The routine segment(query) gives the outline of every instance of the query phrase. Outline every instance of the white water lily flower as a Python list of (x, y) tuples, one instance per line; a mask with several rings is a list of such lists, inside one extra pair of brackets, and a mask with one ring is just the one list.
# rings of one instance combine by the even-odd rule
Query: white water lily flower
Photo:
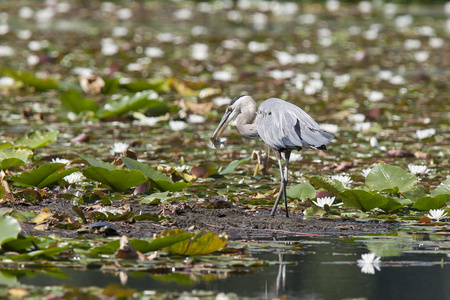
[(357, 260), (357, 266), (361, 268), (361, 272), (365, 274), (373, 274), (375, 273), (375, 269), (380, 272), (379, 262), (380, 263), (381, 258), (376, 256), (374, 253), (367, 253), (361, 255), (361, 259)]
[(70, 162), (70, 160), (62, 158), (53, 158), (52, 161), (52, 163), (60, 163), (69, 164)]
[(169, 126), (171, 130), (176, 131), (180, 131), (185, 129), (188, 125), (186, 122), (182, 121), (169, 121)]
[(385, 95), (381, 92), (377, 91), (371, 91), (366, 94), (366, 95), (369, 101), (376, 102), (383, 100), (384, 96)]
[(227, 105), (231, 102), (231, 98), (227, 97), (214, 97), (216, 98), (212, 99), (213, 104), (219, 107), (222, 106)]
[(321, 130), (331, 133), (337, 133), (339, 130), (339, 126), (335, 124), (334, 124), (322, 123), (324, 124), (320, 124), (319, 126)]
[(339, 181), (345, 185), (347, 185), (353, 182), (350, 176), (346, 175), (335, 175), (331, 176), (331, 180), (332, 179)]
[(64, 177), (64, 180), (68, 182), (70, 184), (74, 184), (79, 182), (85, 178), (81, 172), (74, 172)]
[(291, 163), (293, 161), (299, 161), (303, 159), (303, 156), (299, 153), (291, 153), (290, 158)]
[(369, 122), (362, 122), (360, 123), (356, 123), (353, 127), (353, 128), (355, 131), (359, 131), (363, 132), (368, 131), (371, 127), (371, 123)]
[(343, 75), (338, 75), (334, 77), (333, 86), (336, 87), (340, 88), (344, 88), (350, 80), (350, 74), (341, 74)]
[(430, 55), (427, 51), (419, 51), (414, 54), (415, 61), (416, 60), (418, 62), (424, 62), (428, 60)]
[(208, 45), (200, 43), (195, 43), (191, 45), (191, 57), (196, 60), (202, 61), (207, 59), (209, 55), (209, 49)]
[(425, 139), (431, 137), (435, 135), (436, 131), (434, 128), (427, 128), (429, 129), (417, 130), (416, 133), (416, 137), (419, 139)]
[(427, 174), (430, 170), (426, 167), (428, 166), (423, 165), (419, 165), (409, 164), (408, 167), (409, 171), (413, 174)]
[(254, 41), (250, 41), (248, 44), (248, 48), (250, 52), (256, 53), (259, 52), (263, 52), (267, 50), (269, 46), (267, 43)]
[(223, 81), (229, 81), (233, 80), (233, 75), (231, 72), (224, 70), (220, 70), (222, 71), (215, 71), (212, 75), (212, 76), (214, 80)]
[(361, 172), (361, 174), (365, 177), (367, 177), (369, 173), (370, 173), (372, 169), (370, 168), (365, 168), (367, 169), (363, 169)]
[(193, 124), (198, 124), (205, 123), (205, 117), (204, 117), (200, 115), (192, 114), (188, 116), (187, 121), (188, 123)]
[[(335, 198), (336, 197), (324, 197), (320, 198), (317, 198), (316, 201), (312, 201), (313, 203), (314, 204), (319, 207), (324, 208), (325, 205), (328, 205), (329, 207), (333, 205)], [(336, 204), (336, 206), (339, 206), (343, 204), (341, 204)]]
[(119, 52), (119, 47), (114, 42), (111, 38), (103, 38), (101, 41), (101, 53), (102, 51), (103, 55), (110, 56), (114, 55)]
[(141, 119), (133, 121), (133, 123), (138, 125), (145, 126), (153, 126), (158, 122), (158, 118), (156, 117), (146, 117)]
[(128, 149), (129, 145), (128, 143), (117, 142), (112, 145), (114, 146), (111, 146), (111, 150), (110, 151), (113, 155), (117, 153), (123, 154), (121, 153), (123, 153)]
[(360, 113), (355, 113), (357, 114), (353, 114), (349, 116), (348, 117), (348, 121), (355, 123), (361, 123), (365, 121), (366, 116), (364, 114)]
[(13, 78), (9, 77), (5, 77), (7, 76), (3, 77), (0, 77), (0, 87), (2, 87), (11, 86), (15, 84), (15, 80)]
[(146, 56), (150, 57), (151, 58), (158, 58), (163, 56), (164, 55), (164, 51), (161, 49), (157, 47), (146, 47), (144, 52)]
[(440, 219), (446, 216), (447, 216), (447, 212), (444, 211), (446, 210), (440, 209), (430, 209), (428, 214), (426, 216), (430, 218), (431, 219), (435, 219), (438, 223), (440, 220)]
[(371, 137), (369, 142), (371, 147), (378, 147), (378, 139), (375, 137)]

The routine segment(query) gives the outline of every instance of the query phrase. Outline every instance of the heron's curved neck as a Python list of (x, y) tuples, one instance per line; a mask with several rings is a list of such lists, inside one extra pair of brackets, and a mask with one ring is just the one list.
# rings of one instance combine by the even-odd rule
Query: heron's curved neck
[(256, 114), (256, 110), (257, 110), (255, 101), (251, 97), (246, 102), (241, 108), (241, 112), (237, 118), (236, 123), (239, 131), (244, 137), (251, 138), (259, 138), (259, 136), (255, 122)]

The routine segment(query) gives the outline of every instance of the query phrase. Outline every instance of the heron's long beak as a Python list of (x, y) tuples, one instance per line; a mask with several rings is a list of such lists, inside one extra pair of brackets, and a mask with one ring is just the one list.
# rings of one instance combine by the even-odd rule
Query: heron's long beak
[(223, 117), (222, 118), (219, 124), (215, 130), (211, 139), (210, 140), (214, 147), (216, 146), (218, 141), (219, 141), (220, 137), (230, 122), (234, 120), (235, 116), (234, 115), (234, 110), (232, 111), (227, 110)]

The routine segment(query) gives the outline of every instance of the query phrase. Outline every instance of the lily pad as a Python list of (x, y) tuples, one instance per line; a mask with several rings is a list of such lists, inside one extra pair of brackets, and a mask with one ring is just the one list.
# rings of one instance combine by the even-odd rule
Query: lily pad
[(2, 148), (4, 149), (0, 149), (0, 169), (9, 169), (7, 168), (23, 165), (33, 154), (32, 150), (26, 149)]
[(51, 184), (57, 181), (74, 172), (78, 171), (78, 168), (75, 168), (59, 171), (64, 168), (65, 164), (61, 163), (54, 163), (52, 164), (43, 165), (38, 168), (28, 172), (24, 172), (17, 176), (11, 177), (10, 180), (20, 185), (25, 186), (33, 186), (38, 188), (42, 188)]
[(226, 168), (219, 173), (219, 174), (223, 175), (228, 174), (232, 172), (239, 166), (245, 163), (246, 163), (251, 160), (251, 156), (250, 156), (240, 160), (235, 160), (230, 163)]
[(42, 91), (41, 92), (59, 88), (58, 83), (54, 79), (48, 78), (38, 78), (34, 73), (26, 71), (20, 70), (16, 70), (9, 68), (5, 67), (1, 67), (0, 70), (3, 75), (11, 77), (18, 81), (24, 82), (23, 83), (28, 86), (33, 87), (38, 91)]
[(46, 146), (48, 144), (52, 143), (56, 141), (59, 134), (59, 131), (55, 130), (51, 131), (40, 131), (38, 130), (33, 132), (25, 134), (26, 135), (22, 136), (15, 141), (14, 144), (15, 147), (19, 147), (33, 149)]
[(60, 99), (63, 106), (72, 112), (76, 113), (77, 114), (84, 111), (91, 111), (96, 112), (98, 109), (98, 104), (92, 100), (87, 98), (82, 97), (78, 92), (74, 91), (69, 91), (71, 92), (66, 92), (60, 95)]
[(311, 176), (304, 176), (308, 179), (309, 179), (312, 185), (318, 188), (323, 188), (334, 194), (338, 194), (340, 191), (344, 189), (344, 187), (342, 183), (336, 180), (333, 180), (329, 178), (322, 176), (318, 176), (315, 175)]
[(380, 163), (371, 170), (366, 179), (366, 186), (372, 190), (379, 191), (398, 193), (398, 192), (402, 193), (411, 190), (417, 180), (416, 176), (412, 174), (407, 172), (400, 167), (388, 165), (389, 164)]
[(16, 239), (18, 235), (21, 231), (21, 227), (16, 219), (10, 216), (2, 216), (4, 215), (0, 216), (0, 245), (11, 240)]
[(109, 170), (105, 168), (94, 166), (92, 166), (82, 171), (83, 175), (92, 180), (100, 182), (109, 186), (115, 190), (123, 190), (137, 186), (148, 179), (143, 175), (141, 171), (137, 170), (131, 170), (119, 169)]
[(139, 80), (135, 81), (125, 84), (121, 85), (123, 86), (127, 89), (132, 92), (137, 92), (147, 90), (153, 90), (159, 93), (166, 93), (170, 91), (170, 88), (169, 83), (167, 79), (149, 79), (147, 80)]
[(344, 205), (356, 208), (364, 212), (369, 211), (375, 208), (381, 207), (388, 204), (388, 200), (386, 196), (378, 194), (372, 194), (366, 191), (360, 190), (347, 190), (340, 193), (339, 195), (343, 200)]
[(384, 195), (382, 195), (386, 197), (388, 201), (385, 205), (380, 206), (378, 207), (386, 212), (391, 212), (401, 208), (412, 203), (412, 201), (408, 199), (404, 199), (396, 197), (393, 197)]
[(440, 195), (449, 195), (450, 197), (450, 177), (448, 177), (445, 181), (440, 184), (437, 188), (432, 191), (431, 192), (430, 196), (433, 197)]
[(450, 198), (450, 195), (446, 194), (441, 194), (443, 195), (439, 195), (432, 197), (425, 197), (418, 199), (414, 205), (412, 207), (413, 209), (424, 210), (437, 209), (441, 208), (446, 205), (446, 200)]
[[(224, 247), (227, 243), (227, 239), (223, 237), (220, 237), (210, 231), (199, 231), (192, 237), (188, 240), (183, 241), (172, 245), (166, 248), (169, 252), (174, 254), (189, 255), (203, 255), (212, 253)], [(178, 235), (184, 233), (184, 231), (180, 229), (175, 229), (167, 232), (166, 231), (166, 235)]]
[(149, 165), (135, 160), (127, 157), (122, 157), (122, 161), (128, 168), (141, 171), (151, 182), (153, 187), (154, 187), (161, 191), (179, 191), (192, 185), (192, 182), (174, 182), (166, 175), (154, 169)]
[(95, 158), (87, 155), (79, 154), (79, 158), (80, 157), (88, 162), (90, 166), (100, 167), (105, 169), (110, 170), (120, 169), (120, 167), (110, 163), (105, 162), (98, 160)]
[(106, 103), (103, 107), (98, 110), (97, 115), (100, 118), (105, 118), (110, 117), (119, 116), (131, 111), (136, 111), (142, 109), (160, 105), (165, 103), (158, 98), (158, 93), (152, 90), (147, 90), (145, 91), (139, 92), (131, 96), (125, 96), (117, 100), (113, 100)]
[(298, 199), (302, 199), (307, 198), (312, 199), (316, 197), (316, 191), (313, 186), (306, 182), (302, 182), (287, 189), (286, 194), (287, 192), (287, 197)]

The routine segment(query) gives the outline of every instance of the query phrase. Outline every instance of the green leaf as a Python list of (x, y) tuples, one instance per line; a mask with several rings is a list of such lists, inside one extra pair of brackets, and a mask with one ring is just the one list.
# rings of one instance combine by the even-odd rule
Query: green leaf
[(446, 205), (446, 201), (450, 198), (450, 195), (446, 194), (441, 194), (443, 195), (439, 195), (432, 197), (425, 197), (418, 199), (414, 205), (412, 207), (413, 209), (424, 210), (437, 209), (441, 208)]
[(235, 160), (230, 163), (226, 168), (219, 173), (219, 174), (224, 175), (233, 172), (236, 168), (237, 167), (251, 160), (251, 156), (249, 156), (245, 158), (240, 160)]
[(32, 150), (26, 149), (2, 148), (4, 149), (0, 149), (0, 169), (6, 169), (24, 164), (33, 154)]
[(104, 94), (111, 94), (116, 93), (119, 87), (119, 78), (110, 79), (106, 78), (103, 78), (105, 82), (105, 85), (103, 89), (102, 87), (101, 93)]
[(113, 100), (108, 102), (96, 113), (99, 118), (105, 118), (110, 117), (119, 116), (131, 111), (136, 111), (142, 109), (160, 105), (165, 103), (162, 100), (158, 99), (158, 95), (155, 91), (151, 90), (139, 92), (131, 96), (125, 96), (117, 100)]
[(19, 138), (14, 142), (14, 146), (16, 147), (20, 147), (33, 149), (46, 146), (48, 144), (52, 143), (56, 141), (59, 134), (59, 131), (56, 130), (52, 131), (40, 131), (38, 130), (33, 132), (25, 134), (25, 135)]
[(344, 186), (341, 181), (333, 180), (324, 176), (320, 176), (314, 175), (312, 176), (304, 176), (308, 179), (309, 179), (312, 185), (318, 188), (323, 188), (329, 191), (334, 194), (338, 194), (340, 191), (344, 189)]
[(0, 245), (1, 245), (6, 242), (17, 238), (18, 234), (21, 232), (21, 228), (18, 222), (15, 218), (8, 216), (0, 216)]
[(396, 197), (392, 197), (384, 195), (387, 198), (388, 202), (384, 205), (378, 207), (386, 212), (391, 212), (401, 208), (412, 203), (412, 201), (408, 199), (404, 199)]
[(160, 237), (154, 239), (149, 243), (148, 247), (145, 252), (147, 252), (159, 250), (163, 248), (168, 247), (174, 244), (188, 240), (196, 234), (192, 233), (187, 233), (183, 231), (180, 231), (179, 233), (172, 235), (168, 235)]
[(103, 183), (109, 186), (115, 190), (124, 190), (129, 188), (134, 187), (148, 180), (139, 170), (129, 170), (119, 169), (109, 170), (105, 168), (94, 166), (92, 166), (82, 171), (83, 175), (90, 179)]
[(2, 186), (0, 186), (0, 199), (3, 199), (5, 188)]
[(82, 97), (78, 92), (74, 91), (69, 91), (71, 92), (66, 92), (60, 95), (60, 99), (63, 106), (72, 112), (76, 113), (77, 114), (84, 111), (91, 111), (96, 112), (98, 109), (98, 104), (92, 100), (87, 98)]
[(291, 187), (286, 191), (287, 195), (287, 197), (298, 199), (302, 199), (307, 198), (312, 199), (316, 197), (316, 191), (313, 186), (306, 182), (302, 182), (298, 184)]
[(430, 196), (432, 197), (445, 194), (450, 195), (450, 177), (448, 177), (445, 181), (441, 183), (438, 187), (431, 192)]
[(60, 170), (64, 168), (65, 164), (61, 163), (54, 163), (52, 164), (43, 165), (38, 168), (28, 172), (24, 172), (17, 176), (11, 177), (10, 180), (19, 184), (23, 186), (34, 186), (40, 188), (47, 186), (78, 170), (77, 168), (70, 169), (59, 172)]
[(127, 157), (122, 157), (122, 161), (128, 168), (141, 171), (151, 182), (153, 187), (154, 187), (161, 191), (179, 191), (190, 186), (193, 186), (191, 182), (174, 182), (165, 174), (154, 169), (149, 165), (135, 160)]
[(150, 79), (148, 80), (139, 80), (135, 81), (125, 84), (121, 85), (123, 86), (131, 92), (137, 92), (147, 90), (153, 90), (159, 93), (166, 93), (170, 91), (170, 87), (167, 79)]
[[(176, 243), (166, 248), (170, 253), (178, 254), (183, 255), (203, 255), (212, 253), (222, 248), (227, 245), (227, 240), (225, 237), (221, 237), (215, 234), (210, 231), (197, 231), (195, 235), (188, 240)], [(180, 229), (174, 229), (165, 233), (168, 235), (176, 235), (184, 233), (184, 231)]]
[(364, 212), (369, 211), (375, 208), (381, 207), (388, 204), (388, 200), (386, 196), (378, 194), (372, 194), (368, 192), (361, 190), (345, 190), (338, 195), (343, 199), (344, 205), (356, 208)]
[(108, 170), (120, 169), (120, 167), (110, 163), (105, 162), (98, 160), (93, 157), (87, 155), (79, 154), (79, 158), (80, 157), (85, 160), (92, 166), (104, 168)]
[(168, 197), (168, 191), (160, 193), (155, 193), (151, 195), (145, 197), (138, 203), (141, 204), (157, 204), (162, 201), (167, 199)]
[(422, 185), (416, 185), (411, 189), (407, 191), (402, 193), (402, 194), (405, 198), (409, 199), (413, 202), (414, 202), (421, 198), (426, 196), (427, 194), (427, 192), (424, 186)]
[(34, 73), (20, 70), (14, 70), (10, 68), (4, 67), (0, 67), (0, 70), (3, 76), (8, 76), (14, 78), (15, 80), (23, 82), (25, 85), (33, 87), (38, 91), (42, 91), (41, 92), (59, 88), (58, 83), (54, 80), (50, 78), (40, 78), (36, 77)]
[(388, 165), (389, 164), (380, 163), (371, 170), (366, 179), (366, 186), (372, 190), (378, 191), (391, 192), (397, 193), (398, 192), (402, 193), (411, 190), (417, 180), (416, 176), (407, 172), (399, 167)]

